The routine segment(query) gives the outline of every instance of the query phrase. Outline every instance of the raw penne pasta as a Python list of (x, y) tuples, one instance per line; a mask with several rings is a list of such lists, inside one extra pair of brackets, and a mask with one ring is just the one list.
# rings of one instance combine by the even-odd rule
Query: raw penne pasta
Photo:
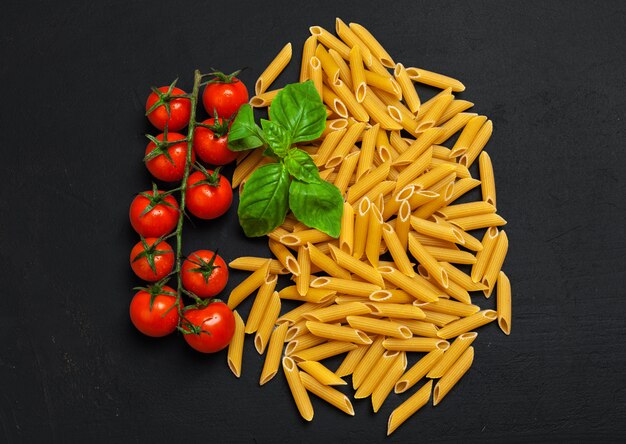
[(365, 355), (371, 346), (366, 345), (357, 347), (357, 348), (348, 352), (346, 356), (335, 373), (338, 377), (342, 377), (350, 375), (354, 372), (357, 366), (361, 360)]
[(278, 276), (276, 275), (268, 274), (259, 288), (245, 325), (245, 333), (251, 334), (256, 332), (259, 327), (261, 320), (264, 316), (269, 303), (276, 286)]
[(377, 206), (371, 204), (369, 211), (368, 225), (365, 249), (365, 253), (368, 260), (372, 265), (373, 267), (377, 267), (379, 258), (382, 235), (382, 225), (384, 222), (380, 211)]
[(350, 126), (329, 157), (325, 165), (326, 168), (333, 168), (339, 165), (344, 159), (356, 142), (365, 128), (365, 124), (362, 122), (357, 122), (359, 123)]
[(396, 192), (398, 192), (411, 184), (414, 193), (421, 190), (420, 188), (413, 185), (410, 183), (418, 179), (426, 170), (431, 162), (432, 158), (432, 149), (429, 147), (410, 164), (405, 167), (399, 174), (396, 183)]
[(452, 219), (448, 221), (466, 231), (468, 231), (491, 227), (497, 227), (505, 225), (507, 223), (505, 219), (495, 213), (484, 214)]
[(388, 371), (394, 361), (400, 354), (400, 352), (387, 350), (381, 355), (372, 367), (371, 371), (367, 374), (359, 385), (354, 397), (357, 399), (361, 399), (370, 396), (373, 391), (380, 383), (383, 378), (385, 378)]
[(377, 269), (355, 258), (354, 257), (338, 248), (331, 246), (331, 254), (334, 261), (341, 267), (363, 278), (364, 280), (380, 287), (384, 287), (384, 281)]
[(320, 303), (328, 302), (333, 300), (336, 294), (335, 291), (321, 289), (309, 288), (306, 294), (303, 296), (299, 294), (295, 285), (294, 285), (283, 288), (279, 292), (279, 298), (284, 299), (295, 300), (303, 302)]
[(311, 348), (324, 343), (327, 342), (326, 338), (321, 337), (314, 335), (311, 333), (306, 333), (288, 342), (285, 348), (285, 355), (289, 356), (300, 351)]
[[(388, 114), (386, 105), (375, 95), (371, 88), (368, 88), (363, 101), (362, 104), (372, 121), (378, 123), (382, 129), (389, 130), (401, 130), (403, 127), (399, 123), (392, 119), (390, 115)], [(367, 70), (366, 72), (366, 80), (368, 77)]]
[[(324, 254), (313, 244), (309, 243), (308, 246), (310, 259), (313, 264), (331, 276), (349, 280), (351, 279), (351, 275), (349, 271), (343, 268), (335, 261), (328, 256)], [(309, 291), (314, 290), (319, 291), (319, 289), (313, 289), (309, 288)]]
[(481, 281), (487, 288), (483, 291), (485, 296), (489, 298), (494, 288), (500, 271), (505, 259), (506, 254), (508, 250), (508, 238), (505, 231), (501, 231), (499, 235), (492, 253), (486, 267), (484, 275)]
[[(241, 257), (237, 258), (229, 263), (228, 266), (233, 269), (248, 271), (255, 271), (266, 263), (268, 259), (259, 257)], [(270, 262), (269, 274), (287, 274), (291, 272), (278, 260), (275, 259)]]
[(342, 379), (322, 364), (318, 362), (314, 361), (304, 361), (296, 364), (309, 375), (316, 379), (320, 383), (324, 385), (346, 385), (347, 383)]
[(264, 351), (280, 312), (281, 304), (278, 292), (274, 291), (272, 294), (265, 310), (264, 316), (260, 321), (255, 335), (254, 344), (256, 349), (259, 354), (263, 354)]
[(330, 89), (324, 87), (323, 90), (322, 98), (324, 102), (335, 114), (341, 117), (346, 118), (348, 117), (348, 112), (347, 108), (341, 99)]
[(490, 138), (493, 130), (493, 125), (491, 120), (488, 120), (480, 129), (473, 140), (465, 153), (459, 158), (459, 163), (467, 167), (473, 164), (474, 161), (479, 155)]
[(339, 80), (340, 69), (336, 62), (328, 52), (322, 45), (318, 45), (315, 52), (315, 55), (319, 60), (321, 64), (323, 72), (327, 75), (331, 83), (333, 83)]
[(410, 219), (411, 226), (416, 232), (432, 238), (439, 239), (447, 242), (454, 243), (464, 244), (464, 239), (459, 230), (451, 226), (439, 224), (438, 223), (426, 220), (413, 216)]
[(297, 259), (300, 270), (300, 274), (295, 277), (295, 281), (297, 290), (300, 295), (303, 296), (306, 294), (309, 288), (311, 270), (311, 266), (308, 248), (305, 244), (298, 247), (298, 255)]
[(443, 217), (447, 220), (484, 214), (494, 213), (496, 209), (493, 205), (485, 201), (476, 201), (478, 202), (473, 202), (453, 205), (447, 206), (437, 211), (435, 214)]
[(263, 150), (259, 149), (255, 149), (241, 162), (235, 167), (232, 178), (231, 185), (233, 189), (238, 187), (240, 185), (244, 178), (248, 176), (257, 166), (263, 159)]
[(428, 352), (434, 349), (447, 350), (450, 344), (447, 341), (434, 338), (428, 338), (414, 337), (412, 338), (404, 339), (386, 338), (382, 345), (388, 350), (404, 351), (409, 352)]
[(450, 160), (445, 160), (441, 159), (433, 158), (429, 167), (432, 167), (447, 164), (445, 165), (450, 165), (454, 167), (453, 171), (456, 175), (456, 177), (461, 178), (471, 178), (471, 174), (468, 168), (461, 165)]
[(320, 361), (336, 355), (348, 352), (356, 348), (358, 346), (352, 343), (337, 341), (329, 341), (311, 348), (303, 350), (292, 355), (293, 359), (298, 362), (303, 361)]
[(401, 63), (397, 63), (394, 69), (394, 76), (400, 86), (402, 91), (402, 95), (412, 113), (417, 113), (420, 107), (421, 102), (413, 84), (410, 78), (407, 73), (405, 67)]
[(354, 238), (353, 251), (353, 256), (359, 260), (365, 252), (365, 248), (367, 236), (369, 217), (369, 212), (371, 205), (369, 198), (365, 198), (360, 200), (357, 208), (355, 214)]
[(338, 52), (332, 49), (329, 49), (328, 52), (335, 62), (339, 68), (339, 79), (343, 81), (349, 90), (353, 91), (352, 79), (351, 75), (350, 68), (346, 62), (341, 56)]
[(456, 158), (461, 156), (466, 153), (473, 140), (474, 140), (478, 132), (486, 121), (488, 117), (484, 116), (477, 116), (472, 118), (471, 118), (464, 128), (451, 150), (449, 156), (451, 158)]
[(365, 43), (340, 19), (336, 17), (336, 32), (340, 39), (350, 48), (359, 47), (360, 51), (361, 51), (363, 60), (366, 65), (370, 66), (372, 62), (372, 56), (371, 52)]
[(456, 249), (444, 247), (436, 246), (425, 246), (424, 249), (436, 260), (442, 262), (454, 263), (459, 264), (474, 264), (476, 261), (476, 257), (472, 253)]
[(371, 33), (364, 27), (356, 23), (350, 23), (349, 26), (352, 31), (361, 39), (370, 50), (373, 56), (379, 60), (386, 68), (394, 68), (394, 62), (387, 52)]
[(438, 262), (427, 249), (427, 247), (424, 247), (416, 237), (409, 234), (408, 247), (411, 254), (429, 273), (433, 278), (445, 288), (448, 286), (448, 279), (447, 272), (440, 266)]
[(364, 303), (371, 311), (372, 315), (382, 317), (405, 319), (423, 319), (425, 316), (420, 308), (409, 304), (405, 304), (382, 302), (366, 302)]
[(433, 145), (434, 140), (440, 137), (440, 136), (444, 130), (436, 127), (427, 129), (417, 137), (414, 143), (411, 144), (407, 150), (394, 160), (393, 165), (398, 166), (407, 165), (413, 162), (431, 146)]
[(281, 237), (286, 234), (289, 234), (290, 232), (283, 228), (279, 226), (268, 234), (268, 236), (270, 240), (279, 241), (280, 237)]
[(463, 354), (438, 382), (433, 391), (433, 406), (439, 404), (443, 398), (447, 395), (452, 388), (457, 383), (470, 367), (473, 361), (474, 355), (474, 347), (469, 347)]
[(304, 372), (300, 372), (300, 377), (303, 384), (306, 389), (307, 390), (349, 415), (354, 416), (354, 409), (348, 397), (344, 394), (335, 389), (321, 383), (309, 374)]
[(482, 243), (483, 249), (476, 254), (476, 263), (472, 266), (471, 273), (471, 280), (475, 283), (481, 282), (482, 289), (487, 289), (482, 282), (484, 274), (496, 244), (499, 232), (496, 227), (490, 227), (485, 233), (482, 239)]
[(288, 328), (285, 337), (284, 341), (287, 342), (291, 341), (296, 338), (300, 336), (304, 335), (308, 333), (308, 329), (306, 327), (306, 321), (307, 320), (303, 319), (292, 325), (287, 322), (279, 323), (279, 325), (287, 324)]
[(421, 308), (425, 316), (423, 321), (434, 324), (437, 327), (442, 327), (461, 318), (459, 316), (451, 315), (443, 313), (431, 311), (426, 308), (426, 303), (419, 303), (413, 303)]
[(305, 40), (303, 47), (302, 54), (301, 67), (299, 81), (304, 82), (310, 78), (309, 73), (309, 62), (312, 57), (314, 57), (317, 44), (317, 40), (316, 36), (312, 35)]
[[(368, 122), (370, 117), (365, 107), (359, 102), (357, 100), (348, 86), (340, 79), (336, 79), (330, 86), (337, 95), (345, 104), (351, 116), (360, 122)], [(367, 96), (366, 92), (365, 96)]]
[(497, 313), (492, 310), (482, 310), (475, 314), (452, 322), (442, 327), (438, 332), (438, 336), (443, 339), (450, 339), (475, 329), (488, 323), (491, 322), (497, 318)]
[(442, 89), (450, 88), (453, 92), (461, 92), (465, 90), (465, 86), (459, 81), (451, 77), (425, 70), (420, 68), (411, 67), (406, 69), (408, 75), (413, 81)]
[(358, 162), (359, 162), (363, 152), (356, 151), (345, 156), (339, 168), (339, 170), (333, 182), (334, 184), (339, 190), (342, 195), (344, 195), (350, 183), (353, 176), (354, 171)]
[[(411, 263), (395, 231), (391, 225), (384, 223), (382, 229), (383, 238), (395, 263), (397, 269), (407, 276), (411, 277), (415, 275), (415, 272)], [(380, 275), (377, 270), (377, 274)]]
[[(420, 114), (417, 129), (418, 132), (423, 132), (436, 126), (436, 124), (442, 116), (445, 111), (455, 98), (452, 94), (444, 94), (425, 112)], [(440, 128), (439, 136), (432, 141), (439, 139), (444, 130)]]
[(268, 259), (264, 265), (253, 273), (232, 290), (229, 296), (227, 305), (232, 310), (237, 307), (240, 303), (257, 289), (265, 282), (268, 275), (271, 261)]
[(368, 333), (377, 334), (403, 339), (411, 338), (412, 334), (411, 332), (406, 326), (390, 321), (360, 316), (347, 316), (346, 319), (349, 325), (354, 328)]
[(370, 201), (374, 201), (381, 195), (384, 197), (391, 194), (395, 187), (397, 182), (390, 180), (385, 181), (381, 182), (376, 185), (370, 190), (366, 193), (364, 197), (367, 197)]
[(371, 338), (363, 332), (357, 329), (329, 324), (313, 321), (307, 321), (307, 327), (311, 333), (319, 337), (353, 343), (359, 345), (368, 345), (372, 343)]
[(398, 211), (398, 214), (395, 225), (395, 231), (403, 250), (407, 251), (408, 245), (408, 236), (410, 228), (411, 207), (408, 201), (403, 200)]
[[(447, 272), (449, 276), (449, 280), (456, 282), (459, 286), (467, 291), (483, 291), (486, 287), (482, 283), (478, 282), (473, 282), (471, 277), (457, 268), (450, 264), (446, 262), (440, 262), (440, 264)], [(478, 257), (477, 260), (478, 263)]]
[(383, 275), (383, 279), (403, 290), (417, 299), (424, 302), (432, 302), (438, 300), (438, 295), (425, 287), (418, 281), (405, 275), (395, 268), (388, 266), (383, 266), (378, 268), (378, 271)]
[(395, 359), (388, 372), (386, 378), (382, 379), (378, 385), (374, 390), (371, 397), (373, 410), (374, 412), (378, 411), (393, 389), (396, 383), (406, 369), (407, 363), (406, 353), (402, 352)]
[(314, 412), (309, 397), (300, 377), (298, 369), (294, 361), (291, 357), (283, 357), (282, 364), (283, 369), (287, 382), (297, 407), (300, 414), (305, 420), (310, 421), (313, 419)]
[[(474, 106), (474, 103), (468, 101), (462, 100), (453, 100), (448, 106), (443, 113), (436, 123), (436, 126), (444, 127), (446, 123), (455, 117), (459, 115), (464, 111)], [(450, 134), (453, 134), (465, 125), (463, 124)], [(469, 120), (469, 116), (464, 117), (465, 123)]]
[(365, 71), (365, 79), (367, 84), (372, 87), (376, 88), (377, 92), (380, 93), (382, 91), (391, 94), (394, 98), (394, 102), (399, 101), (402, 91), (399, 83), (395, 81), (391, 75), (387, 72), (384, 74), (382, 74), (370, 71)]
[(292, 233), (285, 234), (280, 237), (279, 241), (284, 245), (290, 247), (299, 247), (305, 245), (309, 242), (315, 244), (328, 241), (333, 240), (333, 238), (327, 234), (315, 229), (307, 229), (309, 230), (300, 231)]
[(455, 339), (443, 356), (431, 370), (425, 375), (429, 378), (441, 378), (454, 364), (477, 337), (477, 333), (473, 332), (462, 334)]
[(356, 296), (367, 297), (373, 292), (381, 289), (381, 287), (370, 283), (360, 282), (332, 277), (320, 276), (311, 281), (310, 285), (314, 288), (322, 288), (336, 291), (343, 294)]
[(233, 312), (235, 319), (235, 330), (229, 346), (228, 345), (227, 360), (228, 366), (234, 375), (239, 378), (241, 374), (241, 368), (245, 333), (244, 330), (244, 323), (241, 317), (237, 311)]
[(426, 173), (425, 173), (414, 180), (410, 183), (415, 187), (416, 190), (424, 190), (428, 189), (436, 184), (440, 181), (446, 178), (450, 175), (455, 173), (456, 169), (454, 165), (445, 163), (440, 165), (435, 166)]
[(479, 166), (481, 185), (482, 200), (496, 208), (496, 194), (494, 174), (491, 160), (489, 156), (486, 152), (482, 152), (479, 157)]
[(320, 97), (323, 97), (324, 92), (323, 81), (323, 71), (320, 59), (314, 55), (308, 60), (308, 78), (313, 82), (314, 86), (318, 93)]
[[(275, 240), (270, 239), (268, 244), (270, 250), (282, 265), (290, 272), (295, 276), (299, 275), (300, 271), (298, 263), (296, 258), (291, 252), (291, 251), (279, 242)], [(271, 262), (270, 264), (270, 273), (271, 271)], [(285, 232), (286, 235), (289, 232)]]
[(281, 90), (282, 88), (274, 90), (265, 92), (257, 95), (251, 98), (249, 103), (253, 107), (257, 108), (266, 107), (270, 106), (273, 100)]
[(384, 337), (379, 335), (368, 348), (356, 366), (353, 372), (352, 379), (353, 388), (356, 390), (371, 372), (371, 370), (379, 359), (384, 354), (385, 350), (382, 344)]
[[(378, 136), (380, 125), (376, 124), (365, 131), (362, 138), (360, 154), (356, 171), (356, 179), (357, 181), (370, 172), (373, 167), (373, 163), (374, 153), (376, 146), (377, 134)], [(345, 188), (343, 192), (345, 193)]]
[(432, 388), (432, 381), (429, 381), (415, 393), (394, 410), (391, 414), (388, 420), (387, 436), (391, 435), (398, 427), (425, 405), (429, 401)]
[[(339, 320), (344, 319), (348, 316), (355, 315), (365, 315), (370, 313), (371, 309), (363, 303), (359, 301), (360, 302), (352, 302), (336, 305), (332, 305), (328, 307), (317, 309), (304, 314), (304, 319), (326, 323)], [(367, 298), (362, 301), (367, 303)]]
[(356, 100), (360, 103), (362, 102), (367, 91), (367, 86), (365, 78), (365, 73), (361, 51), (359, 46), (353, 46), (350, 51), (349, 55), (350, 69), (352, 82), (352, 86)]
[(396, 394), (403, 393), (412, 387), (423, 378), (427, 375), (430, 370), (435, 366), (444, 354), (448, 352), (438, 348), (434, 348), (403, 374), (396, 384), (394, 390)]
[(267, 90), (268, 88), (280, 74), (291, 60), (292, 52), (292, 47), (291, 43), (287, 43), (276, 56), (255, 82), (255, 93), (257, 96)]
[(290, 325), (294, 324), (302, 319), (304, 314), (315, 309), (320, 308), (326, 307), (332, 304), (333, 302), (332, 298), (325, 302), (315, 303), (311, 302), (307, 302), (280, 316), (276, 321), (277, 324), (286, 323)]
[(264, 385), (276, 375), (279, 367), (286, 333), (289, 325), (285, 322), (274, 329), (271, 335), (263, 367), (260, 378), (259, 384)]
[(311, 35), (315, 36), (319, 42), (328, 48), (337, 51), (344, 59), (348, 59), (349, 55), (350, 48), (344, 43), (327, 30), (319, 26), (313, 26), (309, 28)]
[(331, 132), (336, 131), (347, 129), (348, 125), (348, 120), (344, 118), (335, 118), (333, 119), (327, 119), (326, 121), (325, 128), (322, 133), (321, 139), (325, 139)]
[(387, 289), (378, 291), (371, 294), (368, 299), (373, 302), (377, 302), (389, 304), (410, 304), (416, 299), (408, 293), (403, 290), (397, 289)]
[(511, 325), (511, 288), (509, 279), (503, 271), (500, 270), (497, 282), (497, 295), (496, 306), (497, 310), (498, 324), (501, 329), (506, 335), (510, 335)]

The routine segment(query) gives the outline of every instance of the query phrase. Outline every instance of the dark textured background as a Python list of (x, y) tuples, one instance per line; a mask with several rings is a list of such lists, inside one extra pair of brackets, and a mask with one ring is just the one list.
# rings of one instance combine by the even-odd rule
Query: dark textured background
[[(163, 85), (180, 75), (180, 85), (189, 89), (193, 69), (250, 67), (242, 76), (248, 87), (283, 44), (291, 40), (298, 54), (311, 24), (332, 28), (336, 16), (366, 25), (397, 60), (462, 78), (468, 90), (460, 95), (494, 120), (495, 132), (488, 146), (495, 168), (500, 212), (509, 220), (510, 253), (505, 265), (514, 289), (513, 334), (506, 338), (493, 324), (480, 331), (473, 368), (438, 408), (426, 407), (385, 442), (617, 441), (626, 438), (626, 323), (625, 146), (625, 8), (622, 2), (432, 2), (370, 2), (369, 6), (251, 2), (123, 2), (8, 2), (0, 15), (0, 79), (2, 83), (0, 161), (0, 264), (0, 442), (179, 442), (384, 442), (388, 414), (401, 400), (394, 396), (373, 416), (368, 400), (355, 402), (356, 418), (349, 418), (315, 398), (315, 421), (306, 425), (298, 415), (282, 375), (260, 389), (257, 383), (262, 360), (247, 342), (241, 380), (236, 380), (225, 365), (225, 353), (204, 357), (190, 350), (177, 334), (162, 340), (145, 339), (132, 328), (127, 313), (132, 287), (138, 284), (128, 266), (129, 249), (136, 240), (126, 217), (133, 194), (148, 187), (150, 179), (141, 161), (148, 126), (142, 112), (149, 85)], [(187, 229), (184, 248), (219, 247), (228, 261), (242, 254), (264, 254), (264, 242), (250, 242), (241, 235), (233, 209), (226, 218)], [(284, 80), (294, 81), (298, 55)], [(245, 274), (232, 273), (229, 289)]]

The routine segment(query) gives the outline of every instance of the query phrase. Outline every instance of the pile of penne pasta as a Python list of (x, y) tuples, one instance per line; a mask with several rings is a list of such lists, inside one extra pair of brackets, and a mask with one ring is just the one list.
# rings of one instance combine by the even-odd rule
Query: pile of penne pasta
[[(275, 376), (281, 364), (299, 412), (308, 421), (314, 417), (308, 393), (312, 393), (350, 415), (355, 414), (349, 398), (333, 386), (347, 384), (342, 378), (351, 374), (355, 398), (371, 397), (373, 410), (377, 412), (392, 390), (403, 394), (425, 378), (426, 382), (389, 415), (388, 435), (432, 398), (436, 406), (467, 371), (473, 362), (476, 329), (496, 319), (504, 334), (511, 333), (511, 296), (509, 279), (501, 270), (508, 247), (507, 234), (498, 228), (507, 222), (496, 213), (495, 183), (490, 157), (483, 150), (492, 132), (492, 123), (484, 116), (465, 111), (474, 104), (454, 97), (453, 93), (465, 90), (463, 84), (453, 78), (396, 63), (365, 27), (336, 20), (337, 37), (319, 26), (313, 26), (303, 48), (300, 81), (312, 80), (328, 108), (327, 128), (317, 142), (300, 147), (312, 155), (322, 178), (336, 185), (345, 197), (340, 238), (334, 239), (287, 216), (284, 224), (269, 234), (269, 248), (275, 258), (241, 257), (230, 263), (230, 267), (254, 272), (231, 292), (228, 304), (234, 310), (245, 298), (257, 292), (246, 322), (236, 313), (237, 330), (228, 351), (228, 365), (236, 376), (240, 375), (244, 334), (255, 334), (254, 344), (259, 353), (267, 352), (260, 379), (261, 386)], [(283, 48), (259, 78), (251, 105), (269, 107), (278, 90), (267, 90), (291, 59), (292, 51), (290, 43)], [(268, 161), (259, 149), (240, 159), (233, 178), (233, 187), (241, 186), (256, 168)], [(498, 310), (483, 310), (472, 302), (469, 292), (482, 292), (487, 299), (496, 289)], [(422, 103), (413, 82), (441, 89), (437, 95)], [(455, 204), (458, 198), (480, 186), (482, 200)], [(345, 353), (345, 358), (334, 372), (320, 361)], [(297, 308), (281, 314), (281, 300), (301, 301)], [(278, 275), (291, 275), (293, 285), (277, 290)], [(416, 364), (407, 369), (407, 353), (425, 353)], [(479, 179), (473, 178), (469, 169), (478, 158)], [(447, 147), (443, 145), (459, 132), (457, 139)], [(485, 229), (481, 239), (470, 232)]]

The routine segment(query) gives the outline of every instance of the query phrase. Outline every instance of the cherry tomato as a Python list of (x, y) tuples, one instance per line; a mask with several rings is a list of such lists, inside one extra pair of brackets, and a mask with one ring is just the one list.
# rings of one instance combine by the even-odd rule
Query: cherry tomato
[[(182, 134), (174, 132), (170, 132), (165, 143), (156, 145), (154, 141), (150, 141), (146, 148), (144, 161), (149, 172), (157, 179), (168, 182), (173, 182), (182, 180), (184, 173), (187, 151), (187, 142), (183, 142), (174, 144), (167, 144), (168, 141), (182, 140), (186, 138)], [(155, 139), (161, 143), (164, 139), (164, 134), (158, 134)], [(191, 162), (195, 163), (195, 154), (192, 149), (191, 158)]]
[(221, 302), (213, 302), (204, 308), (190, 309), (185, 311), (183, 323), (183, 328), (188, 329), (191, 333), (183, 335), (186, 341), (191, 347), (200, 352), (207, 353), (213, 353), (221, 350), (228, 346), (233, 336), (235, 328), (235, 321), (233, 313), (225, 303)]
[(129, 214), (131, 224), (134, 230), (140, 235), (144, 237), (161, 237), (173, 231), (177, 224), (179, 215), (179, 208), (176, 199), (171, 195), (166, 195), (155, 187), (152, 191), (148, 191), (138, 194), (131, 203)]
[[(165, 129), (166, 123), (169, 131), (178, 131), (186, 127), (189, 123), (191, 108), (191, 101), (187, 98), (172, 98), (172, 96), (185, 95), (184, 91), (174, 86), (174, 84), (157, 88), (158, 94), (153, 91), (148, 97), (145, 108), (148, 119), (156, 128), (162, 131)], [(170, 113), (168, 118), (167, 107), (169, 107)]]
[(227, 265), (219, 255), (209, 250), (199, 250), (192, 253), (183, 263), (181, 268), (182, 278), (182, 283), (185, 289), (202, 298), (214, 297), (224, 289), (227, 283), (229, 274)]
[[(155, 337), (160, 337), (165, 336), (173, 332), (176, 328), (179, 322), (179, 316), (176, 304), (176, 294), (175, 290), (168, 286), (160, 286), (157, 285), (141, 290), (133, 296), (130, 306), (130, 317), (133, 324), (139, 331), (148, 336)], [(182, 308), (182, 302), (179, 302), (180, 307)]]
[(130, 258), (131, 267), (137, 276), (143, 280), (150, 282), (155, 282), (161, 280), (172, 271), (174, 263), (174, 252), (171, 246), (167, 242), (163, 241), (156, 244), (157, 238), (145, 238), (136, 244), (131, 251)]
[(195, 172), (189, 176), (187, 186), (186, 197), (187, 207), (192, 214), (197, 217), (203, 219), (214, 219), (224, 214), (229, 208), (232, 202), (232, 189), (229, 181), (217, 171), (210, 170), (206, 172), (202, 171)]
[(236, 113), (241, 105), (248, 102), (248, 92), (246, 87), (236, 76), (240, 72), (238, 71), (232, 74), (228, 75), (219, 72), (215, 72), (215, 78), (205, 88), (202, 98), (204, 106), (208, 114), (212, 115), (216, 112), (221, 118), (228, 119)]
[(231, 151), (228, 147), (228, 139), (227, 132), (230, 125), (224, 123), (223, 118), (218, 118), (217, 126), (215, 118), (210, 118), (201, 123), (214, 127), (211, 129), (199, 126), (195, 128), (193, 148), (202, 161), (212, 165), (225, 165), (236, 159), (238, 153)]

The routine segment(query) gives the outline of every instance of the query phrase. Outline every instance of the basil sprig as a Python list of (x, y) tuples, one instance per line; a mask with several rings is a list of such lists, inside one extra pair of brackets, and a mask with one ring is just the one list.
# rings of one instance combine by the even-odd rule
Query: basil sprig
[(265, 147), (264, 154), (273, 158), (277, 161), (258, 168), (248, 179), (241, 194), (238, 212), (240, 223), (246, 235), (252, 237), (265, 235), (283, 223), (289, 208), (298, 220), (335, 238), (339, 236), (343, 206), (343, 198), (335, 186), (321, 179), (317, 167), (309, 154), (292, 144), (318, 139), (325, 128), (326, 110), (312, 82), (289, 84), (279, 92), (272, 103), (269, 112), (270, 120), (261, 119), (261, 128), (255, 123), (252, 108), (247, 103), (241, 107), (231, 127), (229, 135), (229, 148), (235, 152)]

